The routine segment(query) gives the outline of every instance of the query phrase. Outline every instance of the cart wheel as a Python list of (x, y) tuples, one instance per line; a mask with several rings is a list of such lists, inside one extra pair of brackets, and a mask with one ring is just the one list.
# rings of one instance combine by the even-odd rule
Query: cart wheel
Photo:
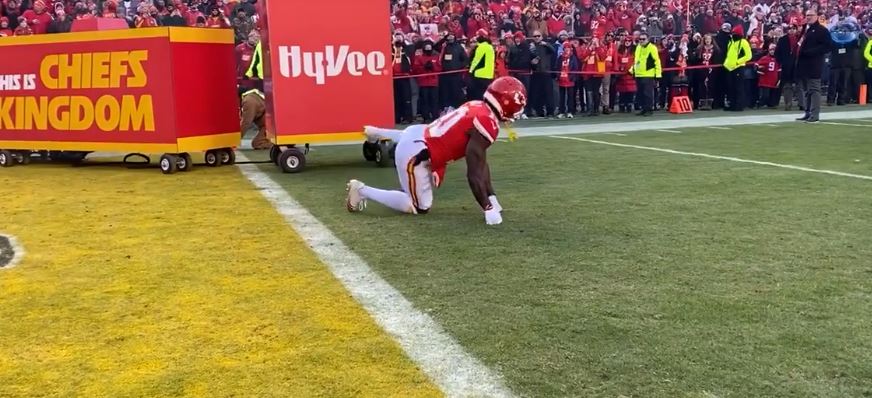
[(182, 153), (177, 156), (177, 160), (176, 164), (179, 171), (185, 172), (190, 171), (193, 165), (191, 156), (187, 153)]
[(6, 150), (0, 150), (0, 167), (11, 167), (15, 164), (15, 160), (11, 152), (10, 152)]
[(22, 151), (18, 152), (18, 163), (24, 165), (28, 165), (31, 161), (31, 152), (29, 151)]
[(281, 148), (277, 145), (273, 145), (270, 149), (270, 154), (269, 152), (270, 160), (273, 164), (279, 165), (278, 164), (278, 159), (281, 153)]
[(225, 148), (217, 151), (219, 155), (220, 159), (220, 163), (223, 167), (223, 165), (234, 165), (236, 159), (235, 152), (231, 149)]
[(69, 160), (68, 161), (74, 164), (78, 164), (84, 161), (87, 156), (90, 152), (80, 152), (76, 151), (78, 152), (69, 152), (68, 158)]
[(179, 159), (177, 156), (169, 154), (163, 154), (160, 159), (160, 167), (161, 171), (165, 174), (171, 174), (175, 173), (178, 169)]
[(366, 141), (363, 144), (363, 156), (366, 161), (376, 161), (376, 153), (378, 149), (378, 145), (370, 142)]
[(221, 161), (220, 156), (216, 150), (208, 150), (205, 154), (205, 162), (207, 166), (212, 167), (216, 167), (220, 165)]
[(375, 161), (379, 167), (388, 167), (392, 164), (390, 150), (391, 143), (389, 142), (383, 141), (378, 143), (378, 149), (376, 153), (376, 157)]
[(306, 160), (303, 152), (296, 148), (290, 148), (280, 153), (278, 160), (279, 165), (285, 173), (300, 173), (305, 167)]

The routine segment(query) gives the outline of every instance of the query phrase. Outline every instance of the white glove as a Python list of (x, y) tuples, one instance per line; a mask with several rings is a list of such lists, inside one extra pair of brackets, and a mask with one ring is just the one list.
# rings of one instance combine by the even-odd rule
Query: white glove
[(500, 213), (497, 209), (492, 207), (492, 209), (485, 211), (485, 218), (487, 225), (497, 225), (502, 223), (502, 218)]
[(488, 198), (493, 207), (493, 209), (501, 213), (503, 209), (497, 200), (497, 197), (494, 195), (490, 195)]

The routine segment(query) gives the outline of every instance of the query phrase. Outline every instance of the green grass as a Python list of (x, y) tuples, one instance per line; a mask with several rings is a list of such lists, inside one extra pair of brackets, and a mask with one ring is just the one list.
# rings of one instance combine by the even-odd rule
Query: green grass
[[(505, 210), (503, 226), (487, 227), (466, 185), (463, 162), (452, 166), (428, 216), (397, 215), (372, 203), (364, 214), (348, 214), (343, 207), (345, 180), (356, 177), (376, 187), (398, 187), (396, 172), (362, 162), (359, 147), (314, 147), (306, 173), (285, 176), (269, 164), (262, 167), (416, 305), (435, 317), (468, 350), (505, 376), (511, 387), (521, 395), (543, 397), (872, 397), (872, 205), (872, 181), (543, 137), (523, 139), (514, 144), (499, 143), (489, 153), (497, 191)], [(642, 132), (625, 137), (594, 135), (586, 138), (870, 174), (868, 148), (872, 147), (871, 128), (786, 124), (779, 128), (743, 126), (727, 131), (692, 129), (683, 134)]]

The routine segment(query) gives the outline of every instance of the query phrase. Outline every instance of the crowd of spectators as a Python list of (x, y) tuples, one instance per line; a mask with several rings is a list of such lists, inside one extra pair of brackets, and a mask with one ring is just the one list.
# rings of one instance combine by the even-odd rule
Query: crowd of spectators
[(246, 42), (249, 33), (257, 27), (257, 0), (8, 0), (0, 0), (0, 37), (70, 32), (74, 20), (98, 18), (123, 18), (131, 28), (165, 26), (182, 26), (216, 28), (233, 28), (236, 32), (236, 44)]
[[(689, 0), (620, 0), (390, 0), (395, 86), (396, 122), (429, 121), (437, 114), (458, 106), (467, 98), (470, 61), (480, 35), (486, 34), (496, 53), (495, 77), (512, 74), (527, 85), (530, 101), (524, 117), (567, 117), (639, 110), (634, 79), (628, 75), (639, 36), (645, 33), (658, 48), (663, 70), (662, 77), (656, 80), (656, 109), (668, 109), (672, 94), (689, 94), (696, 108), (739, 110), (762, 107), (795, 109), (799, 90), (793, 87), (799, 44), (808, 22), (806, 11), (812, 10), (820, 24), (837, 36), (826, 50), (821, 76), (827, 104), (839, 105), (860, 102), (860, 85), (872, 83), (872, 54), (867, 43), (872, 35), (872, 0)], [(734, 82), (723, 67), (728, 45), (737, 35), (748, 41), (752, 54), (742, 72), (741, 90), (730, 93)], [(438, 93), (436, 112), (419, 92)]]

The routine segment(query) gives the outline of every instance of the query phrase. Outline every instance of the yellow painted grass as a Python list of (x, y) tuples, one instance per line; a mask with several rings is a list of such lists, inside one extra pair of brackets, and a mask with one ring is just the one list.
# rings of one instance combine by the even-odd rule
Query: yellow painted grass
[(29, 252), (18, 268), (0, 271), (0, 396), (68, 396), (157, 397), (161, 396), (252, 397), (436, 396), (440, 394), (388, 336), (383, 333), (236, 168), (208, 169), (202, 166), (189, 173), (164, 177), (156, 169), (132, 170), (114, 166), (75, 168), (47, 164), (0, 170), (0, 184), (4, 193), (0, 206), (0, 231), (16, 235)]

